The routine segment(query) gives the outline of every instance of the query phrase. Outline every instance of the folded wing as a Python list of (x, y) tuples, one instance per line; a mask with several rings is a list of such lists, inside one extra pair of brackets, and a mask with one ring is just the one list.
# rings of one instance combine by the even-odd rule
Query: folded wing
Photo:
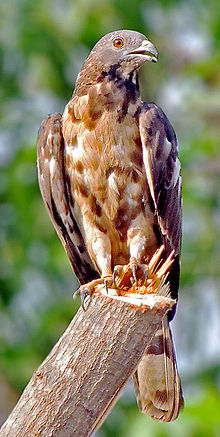
[[(153, 104), (144, 104), (140, 116), (140, 133), (143, 151), (143, 157), (147, 181), (154, 204), (158, 225), (158, 233), (165, 248), (166, 258), (174, 249), (174, 260), (167, 279), (170, 285), (171, 296), (177, 300), (179, 284), (179, 261), (181, 241), (181, 205), (182, 201), (181, 194), (181, 188), (180, 165), (178, 157), (177, 141), (174, 131), (167, 118), (160, 108)], [(173, 342), (168, 320), (171, 320), (175, 313), (175, 309), (164, 318), (159, 329), (154, 336), (143, 357), (134, 375), (134, 383), (138, 405), (141, 411), (148, 414), (155, 420), (167, 422), (175, 420), (183, 406), (183, 399), (180, 379), (177, 367)]]
[(37, 147), (38, 176), (41, 193), (45, 204), (48, 209), (50, 217), (53, 223), (59, 237), (67, 253), (76, 274), (82, 284), (86, 283), (98, 277), (98, 274), (94, 268), (88, 253), (83, 239), (76, 221), (74, 217), (73, 208), (74, 201), (70, 195), (67, 182), (65, 175), (64, 152), (64, 142), (62, 133), (61, 114), (55, 113), (48, 116), (43, 122), (40, 128), (39, 133)]

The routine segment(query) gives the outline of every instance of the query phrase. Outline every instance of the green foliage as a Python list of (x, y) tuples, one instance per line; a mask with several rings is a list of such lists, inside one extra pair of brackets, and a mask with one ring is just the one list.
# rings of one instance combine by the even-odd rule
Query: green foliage
[(185, 390), (186, 406), (180, 418), (174, 424), (158, 424), (138, 412), (132, 390), (128, 388), (96, 436), (109, 436), (195, 437), (218, 437), (220, 428), (219, 365), (220, 345), (218, 332), (219, 328), (220, 202), (219, 190), (220, 172), (219, 140), (220, 86), (220, 9), (218, 1), (137, 0), (135, 4), (129, 0), (10, 0), (0, 4), (0, 168), (0, 370), (16, 389), (20, 392), (66, 327), (80, 304), (72, 301), (72, 293), (78, 284), (67, 258), (50, 222), (38, 189), (35, 146), (38, 127), (49, 112), (62, 111), (72, 92), (76, 76), (90, 49), (103, 34), (119, 28), (130, 28), (145, 33), (157, 45), (160, 55), (158, 65), (146, 65), (140, 73), (143, 99), (161, 104), (174, 126), (179, 138), (183, 180), (184, 210), (183, 222), (184, 226), (180, 307), (176, 319), (176, 341)]

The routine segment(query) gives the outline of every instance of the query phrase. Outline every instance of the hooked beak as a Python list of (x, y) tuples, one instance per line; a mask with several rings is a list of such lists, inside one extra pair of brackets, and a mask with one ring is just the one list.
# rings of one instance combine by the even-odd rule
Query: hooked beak
[(142, 43), (139, 47), (133, 50), (128, 54), (131, 55), (139, 55), (144, 57), (146, 61), (148, 61), (157, 62), (158, 58), (158, 52), (156, 48), (150, 41), (146, 39)]

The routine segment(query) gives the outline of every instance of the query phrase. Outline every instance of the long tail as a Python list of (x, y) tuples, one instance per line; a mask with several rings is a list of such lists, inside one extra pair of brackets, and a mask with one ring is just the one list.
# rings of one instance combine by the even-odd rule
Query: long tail
[(179, 412), (183, 409), (184, 403), (181, 386), (180, 378), (177, 367), (172, 335), (167, 317), (165, 317), (162, 322), (161, 329), (157, 331), (146, 351), (144, 356), (139, 365), (133, 377), (134, 385), (139, 409), (150, 416), (155, 420), (164, 422), (168, 422), (174, 420), (178, 417)]

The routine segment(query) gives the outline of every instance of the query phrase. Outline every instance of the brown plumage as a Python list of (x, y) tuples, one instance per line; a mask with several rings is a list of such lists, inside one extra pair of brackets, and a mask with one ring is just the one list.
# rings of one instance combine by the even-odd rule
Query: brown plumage
[[(62, 116), (56, 113), (49, 116), (43, 123), (40, 129), (38, 143), (38, 168), (40, 189), (54, 226), (67, 252), (74, 270), (82, 285), (98, 277), (111, 278), (115, 264), (127, 264), (131, 258), (138, 263), (146, 263), (158, 247), (163, 243), (166, 257), (174, 250), (176, 255), (168, 277), (172, 297), (176, 299), (179, 285), (179, 261), (181, 238), (181, 189), (180, 166), (177, 154), (177, 141), (174, 131), (162, 110), (153, 103), (146, 104), (141, 101), (138, 83), (138, 70), (145, 61), (157, 61), (157, 50), (147, 38), (138, 32), (122, 30), (110, 33), (101, 39), (92, 50), (77, 79), (73, 97), (67, 105)], [(156, 420), (169, 421), (176, 418), (183, 403), (179, 374), (177, 368), (171, 333), (168, 322), (174, 315), (175, 309), (163, 323), (159, 332), (157, 332), (134, 376), (135, 386), (139, 408)]]

